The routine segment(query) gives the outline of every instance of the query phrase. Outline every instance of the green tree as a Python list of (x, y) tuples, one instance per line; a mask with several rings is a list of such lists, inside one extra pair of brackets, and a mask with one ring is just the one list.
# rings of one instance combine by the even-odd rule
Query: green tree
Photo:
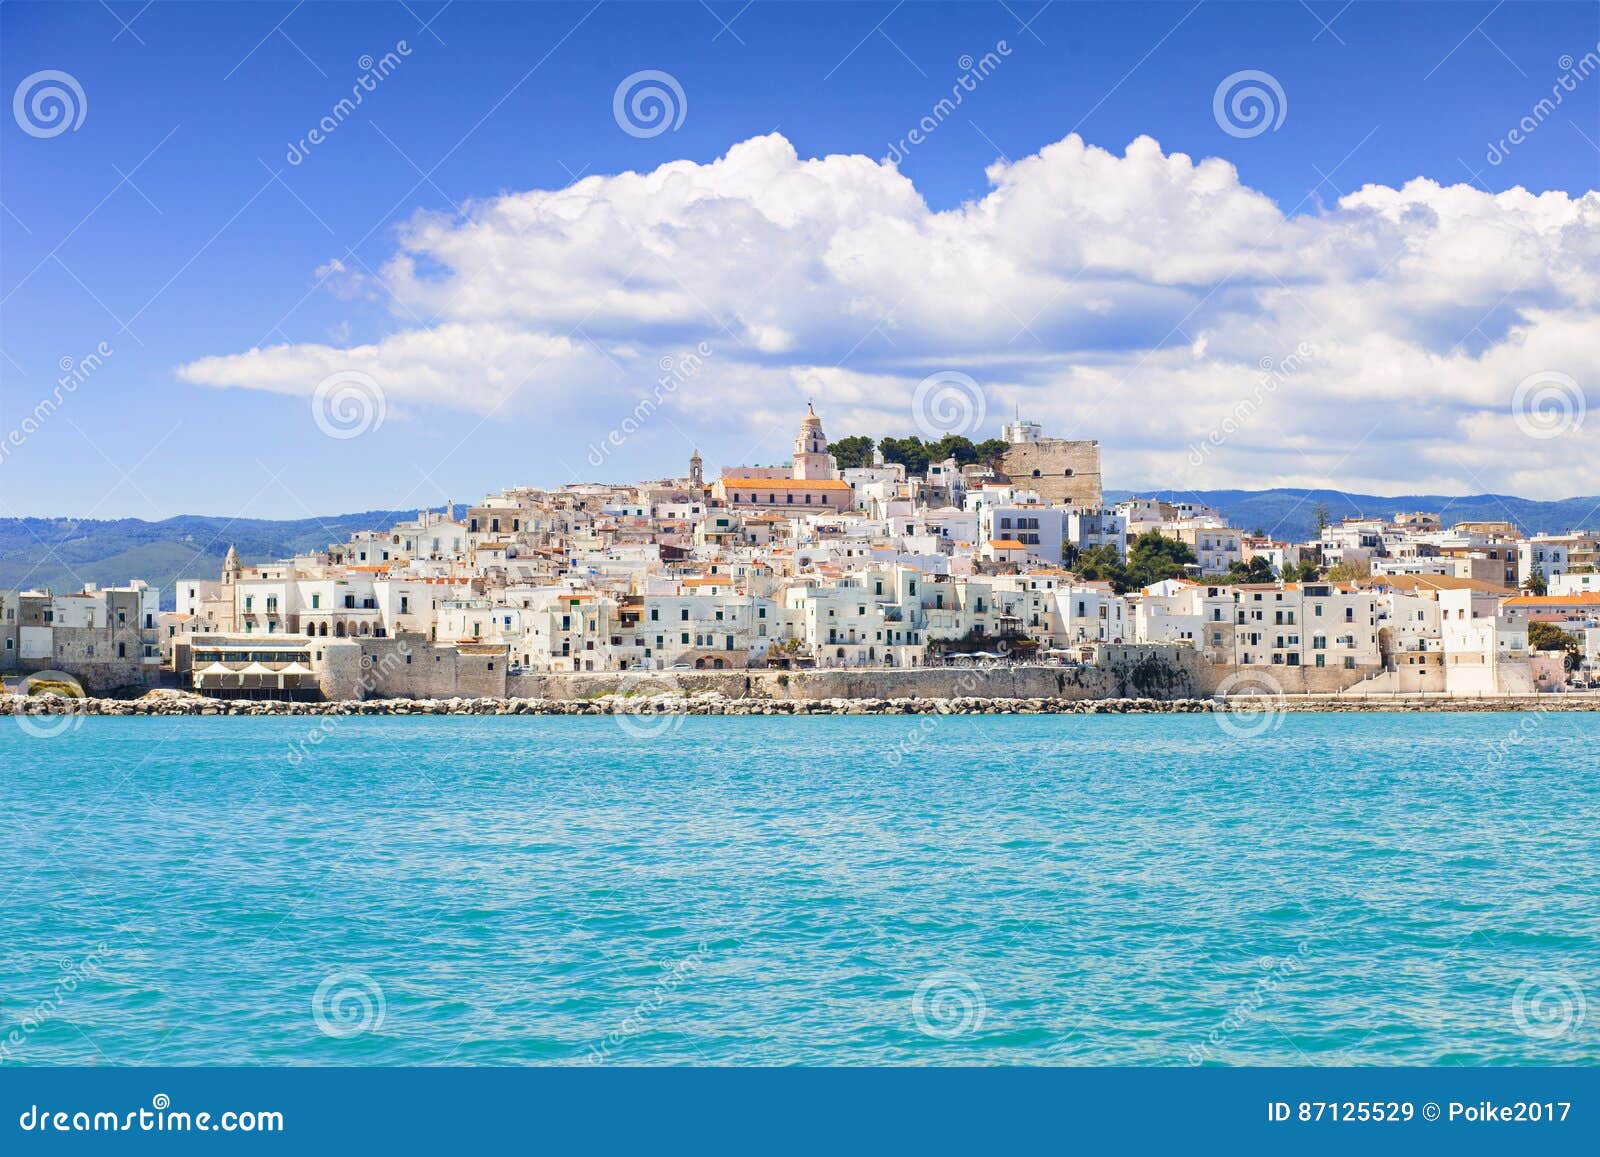
[(1123, 587), (1117, 593), (1141, 588), (1171, 578), (1184, 577), (1188, 567), (1198, 562), (1194, 553), (1188, 545), (1178, 540), (1166, 537), (1153, 530), (1140, 535), (1129, 548)]
[(1273, 583), (1277, 577), (1269, 559), (1263, 555), (1256, 555), (1247, 562), (1234, 562), (1220, 581), (1226, 584), (1244, 584)]
[(976, 444), (975, 449), (976, 461), (988, 465), (998, 467), (1009, 445), (1003, 439), (991, 438)]
[(828, 449), (836, 459), (840, 468), (864, 468), (872, 465), (874, 445), (870, 436), (856, 435), (830, 442)]
[(1080, 551), (1072, 547), (1076, 556), (1073, 568), (1078, 576), (1089, 581), (1110, 581), (1119, 592), (1128, 589), (1126, 570), (1114, 546), (1099, 545)]
[(928, 447), (922, 443), (921, 439), (913, 435), (906, 438), (898, 438), (884, 437), (878, 445), (883, 454), (886, 462), (898, 463), (905, 466), (908, 474), (925, 474), (929, 461)]
[(1304, 559), (1299, 562), (1297, 566), (1285, 569), (1283, 578), (1285, 582), (1297, 582), (1304, 583), (1317, 581), (1319, 577), (1319, 570), (1315, 563), (1308, 559)]
[(1315, 508), (1315, 525), (1319, 538), (1322, 533), (1330, 524), (1330, 518), (1328, 510), (1326, 506), (1323, 502), (1319, 501)]
[(1580, 648), (1575, 637), (1551, 623), (1532, 619), (1528, 625), (1528, 634), (1530, 646), (1535, 650), (1548, 651), (1567, 650), (1576, 651)]
[(936, 443), (928, 445), (930, 462), (941, 462), (947, 459), (954, 458), (958, 464), (964, 466), (977, 461), (977, 451), (971, 440), (961, 435), (947, 434)]
[(1330, 568), (1327, 575), (1329, 581), (1339, 583), (1347, 583), (1370, 577), (1370, 565), (1365, 563), (1347, 562), (1341, 562)]
[(1564, 652), (1564, 665), (1567, 670), (1576, 670), (1581, 661), (1582, 646), (1576, 636), (1548, 622), (1533, 620), (1529, 622), (1528, 636), (1530, 646), (1535, 650), (1547, 652)]
[(1523, 589), (1533, 596), (1544, 597), (1547, 593), (1547, 584), (1542, 572), (1535, 570), (1529, 576), (1522, 585)]

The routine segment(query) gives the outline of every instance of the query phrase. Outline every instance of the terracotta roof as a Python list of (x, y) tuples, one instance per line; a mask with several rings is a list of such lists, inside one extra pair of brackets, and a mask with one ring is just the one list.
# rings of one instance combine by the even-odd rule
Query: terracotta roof
[(1523, 595), (1505, 599), (1504, 606), (1600, 606), (1600, 593), (1592, 594), (1580, 594), (1567, 595)]
[(1483, 580), (1450, 576), (1416, 574), (1412, 575), (1387, 575), (1373, 576), (1357, 584), (1365, 586), (1385, 586), (1398, 590), (1471, 590), (1502, 595), (1510, 593), (1509, 588)]
[(1025, 544), (1018, 540), (1012, 539), (991, 539), (989, 545), (993, 548), (997, 549), (1018, 550), (1022, 550), (1026, 549)]
[(802, 490), (851, 490), (850, 484), (841, 480), (760, 479), (756, 478), (724, 478), (718, 480), (725, 488), (775, 490), (789, 489)]

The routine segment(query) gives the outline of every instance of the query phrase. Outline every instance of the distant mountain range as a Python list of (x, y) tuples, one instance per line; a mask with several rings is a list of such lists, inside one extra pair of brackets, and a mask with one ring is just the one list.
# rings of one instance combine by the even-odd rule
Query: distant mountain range
[(59, 592), (78, 589), (86, 582), (109, 586), (140, 578), (161, 589), (161, 607), (171, 609), (175, 581), (181, 578), (216, 578), (229, 545), (235, 545), (246, 566), (323, 548), (359, 530), (384, 529), (418, 513), (413, 509), (405, 511), (374, 511), (289, 521), (182, 515), (154, 523), (136, 519), (104, 520), (17, 518), (0, 519), (0, 588), (45, 587)]
[[(0, 519), (0, 588), (42, 587), (63, 591), (80, 588), (85, 581), (110, 586), (140, 577), (161, 589), (163, 607), (171, 607), (174, 583), (181, 578), (218, 576), (227, 547), (235, 544), (246, 566), (324, 548), (355, 531), (385, 529), (417, 512), (379, 510), (289, 521), (185, 515), (163, 520)], [(1445, 496), (1415, 495), (1385, 497), (1326, 490), (1275, 489), (1263, 491), (1106, 491), (1107, 503), (1135, 496), (1204, 503), (1217, 508), (1233, 525), (1247, 531), (1262, 529), (1277, 538), (1297, 541), (1314, 537), (1317, 504), (1324, 505), (1332, 521), (1347, 517), (1388, 517), (1403, 510), (1437, 512), (1447, 525), (1456, 521), (1510, 520), (1527, 532), (1563, 532), (1600, 526), (1600, 495), (1542, 502), (1504, 495)]]
[(1467, 496), (1410, 495), (1388, 497), (1318, 489), (1285, 489), (1266, 490), (1154, 491), (1107, 490), (1104, 496), (1108, 505), (1134, 496), (1173, 501), (1197, 502), (1215, 507), (1234, 526), (1247, 531), (1264, 530), (1274, 538), (1301, 541), (1314, 537), (1317, 506), (1323, 504), (1331, 521), (1349, 517), (1392, 517), (1395, 513), (1421, 511), (1437, 514), (1447, 526), (1460, 521), (1511, 521), (1526, 533), (1565, 533), (1600, 526), (1600, 496), (1575, 497), (1551, 501), (1535, 501), (1514, 496), (1487, 494)]

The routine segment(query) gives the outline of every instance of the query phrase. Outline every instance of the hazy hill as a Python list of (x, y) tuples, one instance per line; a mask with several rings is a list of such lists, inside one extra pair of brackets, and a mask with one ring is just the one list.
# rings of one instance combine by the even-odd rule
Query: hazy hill
[(417, 513), (413, 511), (375, 511), (290, 521), (184, 515), (153, 523), (136, 519), (104, 520), (18, 518), (0, 519), (0, 588), (44, 587), (59, 591), (80, 588), (85, 581), (110, 586), (140, 577), (161, 588), (163, 608), (171, 605), (175, 580), (185, 577), (217, 577), (229, 544), (235, 545), (246, 565), (324, 548), (358, 530), (384, 529)]
[[(247, 565), (323, 548), (357, 530), (385, 529), (416, 511), (368, 511), (289, 521), (183, 515), (155, 523), (141, 520), (0, 519), (0, 588), (45, 587), (59, 591), (79, 588), (86, 581), (110, 586), (138, 576), (162, 589), (162, 605), (170, 608), (175, 580), (184, 577), (216, 577), (229, 544), (234, 544)], [(1562, 532), (1600, 525), (1600, 495), (1542, 502), (1498, 494), (1461, 497), (1414, 495), (1385, 497), (1326, 490), (1275, 489), (1263, 491), (1106, 491), (1106, 501), (1114, 502), (1134, 495), (1200, 502), (1217, 507), (1233, 525), (1245, 530), (1264, 529), (1279, 539), (1302, 540), (1313, 537), (1317, 503), (1325, 505), (1331, 518), (1391, 516), (1398, 511), (1436, 512), (1448, 523), (1467, 520), (1511, 520), (1528, 532)]]
[(1513, 496), (1488, 494), (1468, 496), (1409, 495), (1387, 497), (1328, 490), (1277, 489), (1261, 491), (1231, 490), (1195, 491), (1105, 491), (1107, 504), (1135, 496), (1204, 503), (1218, 509), (1232, 525), (1247, 531), (1263, 529), (1275, 538), (1299, 541), (1314, 537), (1317, 503), (1323, 503), (1332, 522), (1347, 517), (1391, 517), (1397, 512), (1424, 511), (1438, 514), (1446, 525), (1461, 521), (1513, 521), (1526, 533), (1563, 533), (1600, 526), (1600, 496), (1576, 497), (1552, 501), (1536, 501)]

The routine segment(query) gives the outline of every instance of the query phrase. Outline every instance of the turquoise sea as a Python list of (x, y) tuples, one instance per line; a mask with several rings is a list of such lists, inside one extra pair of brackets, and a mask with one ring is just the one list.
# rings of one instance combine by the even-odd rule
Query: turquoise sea
[(1600, 715), (1289, 715), (1254, 739), (1227, 734), (1211, 716), (599, 718), (90, 718), (47, 738), (0, 719), (0, 1064), (171, 1064), (1594, 1064), (1600, 1055)]

